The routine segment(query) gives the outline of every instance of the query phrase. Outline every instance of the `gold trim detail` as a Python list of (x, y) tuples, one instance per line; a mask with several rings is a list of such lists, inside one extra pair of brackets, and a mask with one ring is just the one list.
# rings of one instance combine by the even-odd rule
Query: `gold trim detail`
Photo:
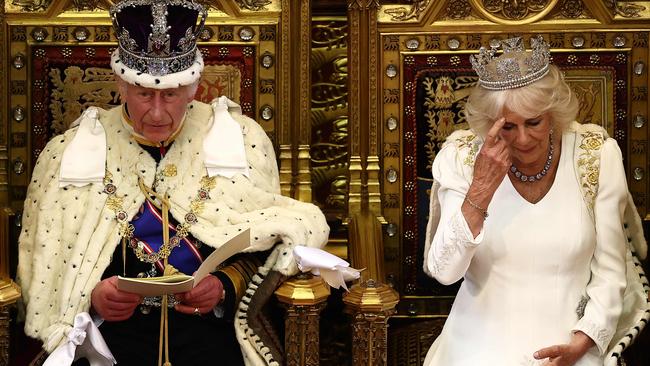
[(476, 159), (476, 155), (479, 150), (479, 142), (475, 141), (477, 136), (473, 134), (465, 136), (459, 138), (455, 141), (458, 149), (468, 149), (467, 155), (463, 161), (464, 164), (468, 166), (473, 167)]
[(596, 195), (598, 190), (599, 180), (600, 150), (603, 146), (604, 138), (602, 134), (597, 132), (585, 132), (580, 135), (582, 139), (579, 146), (581, 150), (577, 163), (581, 186), (582, 186), (585, 199), (588, 205), (589, 214), (593, 217), (594, 213), (593, 211)]
[(321, 277), (317, 277), (310, 274), (301, 274), (284, 281), (282, 285), (274, 292), (280, 302), (294, 306), (308, 306), (320, 304), (325, 301), (330, 294), (330, 287), (323, 281)]
[(320, 277), (316, 277), (309, 274), (299, 274), (283, 283), (274, 293), (287, 310), (285, 321), (285, 343), (286, 365), (290, 366), (309, 365), (319, 365), (319, 325), (320, 313), (326, 305), (326, 301), (330, 293), (330, 288)]
[(558, 0), (530, 0), (508, 1), (480, 0), (469, 0), (476, 10), (486, 18), (491, 21), (496, 23), (510, 25), (517, 25), (528, 24), (543, 19), (557, 4)]
[(409, 7), (402, 6), (394, 8), (385, 9), (383, 13), (390, 15), (392, 21), (406, 21), (414, 19), (419, 19), (421, 14), (427, 7), (432, 0), (417, 0), (412, 2), (415, 3)]
[(646, 7), (644, 6), (632, 3), (625, 3), (621, 4), (617, 4), (614, 10), (616, 14), (625, 18), (636, 18), (641, 16), (642, 11), (646, 10)]
[(353, 316), (353, 349), (353, 366), (382, 366), (387, 364), (387, 324), (389, 317), (395, 313), (395, 308), (399, 300), (397, 292), (389, 286), (382, 284), (378, 284), (373, 280), (369, 280), (359, 285), (355, 285), (350, 292), (344, 295), (345, 311)]
[(221, 272), (229, 278), (232, 283), (235, 290), (236, 303), (238, 304), (241, 299), (245, 293), (247, 287), (246, 282), (241, 273), (235, 268), (231, 266), (225, 266), (218, 271)]
[(266, 6), (272, 3), (272, 1), (268, 0), (236, 0), (236, 3), (241, 7), (239, 8), (255, 11), (266, 10)]
[(0, 309), (0, 365), (9, 365), (9, 353), (11, 336), (9, 331), (10, 327), (10, 323), (9, 306), (1, 306)]
[(31, 12), (45, 11), (51, 4), (53, 0), (12, 0), (11, 5), (20, 7), (22, 11)]

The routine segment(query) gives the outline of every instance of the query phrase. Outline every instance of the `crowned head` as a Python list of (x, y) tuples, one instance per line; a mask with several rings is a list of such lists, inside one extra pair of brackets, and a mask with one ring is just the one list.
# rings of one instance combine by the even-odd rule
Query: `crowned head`
[[(530, 84), (544, 77), (549, 72), (550, 53), (548, 45), (541, 36), (531, 37), (531, 50), (526, 51), (522, 37), (517, 37), (498, 41), (489, 49), (482, 47), (477, 55), (471, 55), (470, 61), (479, 78), (479, 86), (489, 90), (502, 90), (519, 88)], [(503, 52), (497, 56), (499, 46)]]
[(130, 84), (149, 88), (162, 89), (175, 88), (195, 83), (200, 77), (203, 69), (203, 60), (196, 43), (199, 35), (203, 28), (208, 13), (203, 6), (193, 0), (126, 0), (118, 2), (111, 7), (110, 14), (118, 40), (118, 48), (112, 53), (111, 66), (116, 75)]

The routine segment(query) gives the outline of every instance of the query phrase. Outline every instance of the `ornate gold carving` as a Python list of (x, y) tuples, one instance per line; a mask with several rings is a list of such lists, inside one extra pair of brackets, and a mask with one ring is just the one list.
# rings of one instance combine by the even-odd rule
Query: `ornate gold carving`
[(105, 0), (72, 0), (68, 7), (68, 9), (79, 11), (109, 10), (110, 4)]
[(644, 155), (646, 151), (647, 141), (645, 140), (633, 140), (632, 142), (632, 146), (631, 150), (632, 154), (640, 155)]
[(286, 365), (291, 366), (315, 366), (319, 364), (319, 314), (326, 304), (320, 304), (313, 306), (293, 306), (288, 308), (285, 321), (285, 341)]
[(646, 7), (641, 5), (625, 2), (627, 3), (620, 3), (616, 5), (615, 12), (616, 14), (626, 18), (633, 18), (641, 16), (640, 12), (646, 10)]
[(348, 206), (347, 212), (349, 216), (356, 214), (361, 212), (362, 200), (362, 172), (361, 157), (357, 155), (353, 155), (350, 157), (349, 168), (349, 179), (348, 198), (347, 202)]
[[(376, 171), (376, 173), (369, 172), (367, 183), (369, 187), (369, 193), (371, 197), (371, 201), (377, 201), (377, 205), (380, 205), (379, 194), (379, 181), (378, 150), (377, 127), (378, 119), (377, 115), (378, 87), (377, 79), (378, 71), (378, 63), (377, 56), (379, 53), (377, 38), (378, 40), (377, 12), (378, 2), (369, 0), (369, 4), (375, 3), (375, 7), (369, 6), (369, 14), (368, 55), (369, 61), (368, 68), (369, 90), (369, 104), (368, 113), (370, 138), (369, 145), (368, 170), (372, 171)], [(382, 215), (378, 206), (377, 211), (373, 211), (378, 215)], [(377, 165), (373, 166), (372, 159), (376, 159)]]
[(399, 44), (399, 36), (393, 35), (388, 35), (384, 36), (384, 42), (383, 47), (385, 51), (398, 51), (400, 47)]
[(26, 93), (26, 81), (24, 80), (15, 80), (11, 82), (11, 94), (16, 95), (25, 95)]
[(395, 307), (399, 301), (399, 297), (396, 291), (387, 285), (377, 283), (371, 279), (359, 285), (355, 285), (349, 293), (345, 294), (343, 300), (346, 305), (345, 311), (353, 316), (352, 330), (353, 334), (353, 366), (382, 366), (387, 364), (387, 320), (395, 311)]
[(436, 34), (437, 35), (429, 35), (425, 36), (425, 48), (429, 50), (435, 50), (440, 49), (440, 36)]
[(552, 10), (556, 4), (558, 0), (470, 0), (475, 8), (488, 19), (494, 22), (504, 24), (527, 24), (538, 20), (542, 18)]
[(9, 330), (10, 326), (9, 306), (1, 306), (0, 309), (0, 365), (9, 365), (10, 335)]
[[(7, 49), (4, 45), (6, 44), (6, 31), (7, 29), (5, 15), (5, 0), (0, 0), (0, 46), (0, 74), (0, 80), (6, 81), (9, 77), (7, 72), (9, 65), (9, 57), (7, 54)], [(0, 157), (0, 202), (4, 207), (9, 203), (8, 190), (8, 168), (9, 156), (5, 151)], [(4, 145), (1, 149), (6, 151), (7, 137), (9, 129), (9, 122), (8, 113), (4, 113), (0, 115), (0, 144)], [(3, 103), (3, 109), (7, 110), (7, 99), (5, 99), (7, 95), (7, 83), (4, 81), (0, 87), (0, 102)], [(15, 84), (11, 83), (11, 94), (25, 94), (25, 82), (23, 81), (22, 85), (19, 83)]]
[(399, 196), (400, 195), (391, 193), (389, 194), (384, 194), (383, 205), (384, 208), (399, 208)]
[(606, 34), (604, 33), (598, 32), (600, 33), (596, 33), (592, 34), (591, 41), (591, 46), (595, 48), (601, 48), (605, 47), (606, 41)]
[[(361, 34), (360, 27), (360, 15), (359, 11), (351, 8), (348, 13), (350, 31), (349, 65), (350, 80), (349, 85), (349, 105), (351, 133), (350, 154), (355, 157), (360, 154), (359, 141), (360, 143), (361, 105), (362, 101), (361, 96), (360, 75), (361, 70), (360, 65), (361, 60), (360, 39)], [(352, 185), (350, 188), (352, 195)], [(352, 162), (350, 166), (352, 170)]]
[(311, 168), (310, 145), (298, 145), (298, 162), (296, 195), (295, 198), (304, 202), (312, 202), (311, 177)]
[(633, 87), (632, 92), (632, 100), (637, 101), (642, 101), (647, 99), (648, 93), (648, 88), (644, 86), (640, 87)]
[(346, 23), (334, 21), (323, 23), (312, 23), (312, 47), (317, 50), (325, 50), (329, 51), (333, 49), (347, 49), (347, 31), (348, 27)]
[(260, 93), (265, 94), (275, 94), (275, 80), (273, 79), (261, 79), (260, 82)]
[(323, 207), (338, 210), (345, 209), (345, 196), (347, 188), (347, 174), (348, 120), (346, 114), (347, 108), (330, 109), (314, 108), (312, 112), (313, 139), (311, 147), (312, 183), (313, 191), (326, 193), (326, 195), (316, 193), (313, 201)]
[(399, 101), (400, 89), (384, 89), (384, 97), (383, 102), (386, 104), (397, 104)]
[[(299, 121), (300, 125), (299, 132), (299, 143), (307, 146), (302, 148), (309, 154), (309, 145), (311, 137), (311, 124), (310, 120), (311, 100), (311, 79), (310, 70), (311, 48), (311, 9), (309, 0), (293, 0), (300, 1), (299, 42), (298, 52), (299, 68), (300, 72), (299, 77), (298, 91), (299, 99)], [(311, 189), (311, 182), (309, 182), (309, 188), (305, 187), (298, 189), (306, 191)], [(311, 200), (311, 194), (309, 194), (309, 203)]]
[(267, 5), (271, 4), (273, 2), (270, 0), (236, 0), (237, 4), (241, 7), (239, 8), (255, 11), (265, 10)]
[(65, 132), (69, 127), (81, 114), (88, 106), (96, 106), (107, 109), (118, 102), (117, 88), (113, 79), (112, 70), (104, 68), (88, 68), (84, 70), (77, 66), (69, 66), (63, 72), (63, 78), (59, 69), (52, 69), (49, 74), (50, 80), (53, 86), (49, 108), (52, 114), (52, 127), (56, 135)]
[(315, 277), (309, 274), (302, 274), (286, 281), (274, 292), (278, 299), (287, 309), (285, 320), (285, 350), (287, 358), (286, 365), (297, 366), (319, 365), (319, 319), (321, 310), (325, 307), (327, 298), (330, 293), (330, 287), (319, 277)]
[(260, 29), (260, 40), (263, 41), (275, 41), (276, 37), (276, 33), (275, 28), (274, 26), (261, 26)]
[(470, 15), (471, 11), (471, 7), (468, 0), (450, 0), (447, 6), (447, 15), (452, 19), (462, 19), (466, 18)]
[(545, 9), (549, 5), (549, 0), (483, 0), (483, 7), (489, 12), (507, 19), (517, 20), (526, 18), (529, 14), (539, 12)]
[(234, 26), (228, 25), (223, 25), (218, 28), (218, 40), (221, 41), (232, 41), (234, 38)]
[(434, 341), (441, 333), (446, 317), (441, 317), (430, 320), (423, 320), (416, 323), (410, 322), (406, 324), (395, 323), (391, 324), (388, 343), (389, 345), (389, 365), (421, 365), (425, 358), (427, 352)]
[(387, 157), (393, 157), (398, 158), (399, 156), (399, 150), (400, 146), (399, 143), (385, 143), (384, 146), (384, 156)]
[[(291, 39), (290, 35), (291, 25), (290, 16), (291, 0), (282, 0), (281, 29), (281, 40), (280, 45), (281, 49), (280, 62), (280, 75), (282, 75), (279, 84), (279, 90), (281, 91), (280, 102), (280, 118), (278, 141), (280, 144), (291, 144), (291, 90), (292, 88), (290, 76), (292, 74), (290, 53), (291, 49)], [(291, 147), (289, 146), (288, 166), (284, 167), (291, 173)], [(282, 189), (283, 194), (288, 189), (284, 186)], [(289, 186), (288, 191), (290, 191), (291, 179), (288, 182)]]
[(19, 6), (23, 11), (32, 12), (46, 10), (52, 2), (52, 0), (12, 0), (12, 5)]
[(291, 145), (281, 144), (279, 148), (279, 173), (281, 194), (290, 198), (292, 193), (292, 181), (293, 177), (292, 172), (292, 154)]
[(408, 6), (404, 6), (393, 8), (385, 9), (383, 12), (391, 16), (391, 20), (396, 21), (405, 21), (413, 19), (418, 19), (420, 15), (427, 7), (432, 0), (412, 0), (413, 5)]
[(60, 42), (64, 42), (68, 40), (68, 27), (66, 26), (55, 26), (53, 29), (53, 40)]
[(564, 0), (561, 6), (561, 12), (565, 17), (570, 18), (578, 18), (582, 15), (584, 10), (584, 6), (581, 0)]
[(15, 42), (22, 42), (26, 41), (27, 36), (26, 33), (26, 27), (20, 26), (16, 26), (18, 27), (12, 27), (11, 30), (11, 40)]
[(381, 205), (381, 183), (380, 174), (381, 168), (379, 162), (379, 157), (376, 155), (369, 155), (367, 158), (367, 179), (368, 201), (369, 210), (377, 216), (382, 216)]
[(348, 5), (349, 9), (358, 10), (362, 10), (362, 11), (370, 9), (375, 9), (379, 7), (379, 0), (347, 0), (349, 1)]
[(647, 48), (648, 46), (648, 32), (635, 32), (634, 34), (634, 38), (633, 43), (634, 47)]

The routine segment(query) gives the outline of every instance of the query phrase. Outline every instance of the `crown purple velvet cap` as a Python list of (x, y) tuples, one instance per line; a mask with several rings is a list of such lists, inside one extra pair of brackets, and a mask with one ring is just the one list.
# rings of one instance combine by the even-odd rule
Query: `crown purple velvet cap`
[(127, 0), (116, 3), (111, 9), (110, 13), (118, 40), (118, 47), (112, 55), (111, 64), (113, 71), (122, 79), (133, 85), (160, 89), (175, 88), (192, 84), (200, 78), (203, 67), (202, 56), (196, 45), (197, 38), (203, 28), (207, 14), (202, 5), (190, 0)]

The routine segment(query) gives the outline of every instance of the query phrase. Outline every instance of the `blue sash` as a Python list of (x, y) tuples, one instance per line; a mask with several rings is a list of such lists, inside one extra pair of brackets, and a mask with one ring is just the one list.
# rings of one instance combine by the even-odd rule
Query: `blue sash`
[[(154, 205), (147, 199), (142, 208), (142, 213), (131, 221), (135, 229), (133, 236), (136, 240), (141, 241), (144, 245), (144, 250), (149, 253), (159, 250), (163, 243), (162, 226), (162, 215)], [(177, 269), (185, 274), (192, 275), (198, 268), (203, 261), (202, 255), (187, 237), (182, 239), (180, 245), (172, 249), (169, 259), (169, 263)], [(171, 216), (169, 218), (169, 235), (171, 239), (176, 233), (175, 222)], [(162, 260), (155, 263), (161, 271), (164, 269)]]

